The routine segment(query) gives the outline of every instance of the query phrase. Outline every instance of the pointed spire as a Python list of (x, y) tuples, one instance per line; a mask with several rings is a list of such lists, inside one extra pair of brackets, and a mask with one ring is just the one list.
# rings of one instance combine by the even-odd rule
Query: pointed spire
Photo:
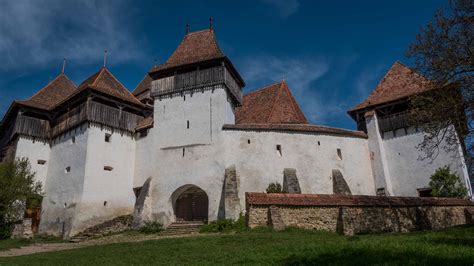
[(66, 59), (67, 58), (63, 58), (63, 63), (62, 67), (61, 74), (65, 74)]
[(106, 68), (107, 52), (107, 51), (105, 48), (104, 53), (103, 68)]
[(188, 22), (186, 25), (186, 35), (188, 35), (190, 31), (190, 26)]
[(209, 20), (210, 26), (209, 24), (209, 28), (212, 32), (213, 28), (213, 20), (212, 15)]

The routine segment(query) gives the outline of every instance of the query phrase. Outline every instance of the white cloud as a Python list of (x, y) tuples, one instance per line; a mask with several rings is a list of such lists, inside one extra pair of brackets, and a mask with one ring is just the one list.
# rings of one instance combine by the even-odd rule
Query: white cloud
[(122, 1), (105, 1), (83, 0), (74, 1), (52, 0), (17, 0), (13, 1), (2, 1), (2, 7), (0, 11), (0, 57), (3, 61), (0, 65), (0, 70), (8, 70), (40, 66), (55, 62), (59, 64), (63, 56), (77, 63), (85, 63), (96, 62), (102, 59), (103, 50), (106, 49), (110, 52), (109, 61), (116, 62), (121, 62), (133, 60), (142, 56), (136, 40), (136, 36), (132, 36), (126, 20), (133, 9), (133, 3)]
[(260, 0), (263, 2), (267, 4), (271, 5), (275, 7), (279, 13), (280, 16), (284, 18), (288, 17), (295, 13), (299, 10), (300, 4), (298, 0)]
[(355, 86), (357, 93), (357, 98), (364, 99), (368, 97), (370, 93), (374, 90), (377, 85), (377, 83), (380, 79), (380, 77), (384, 71), (384, 67), (381, 65), (379, 65), (372, 68), (363, 70), (356, 79), (355, 82)]
[(302, 107), (308, 119), (315, 122), (324, 122), (326, 118), (327, 112), (326, 103), (323, 103), (321, 95), (312, 84), (314, 82), (326, 74), (329, 68), (328, 62), (322, 59), (318, 59), (279, 57), (264, 55), (266, 56), (253, 56), (245, 58), (242, 62), (242, 72), (248, 88), (253, 90), (274, 83), (283, 79), (287, 82), (298, 102)]

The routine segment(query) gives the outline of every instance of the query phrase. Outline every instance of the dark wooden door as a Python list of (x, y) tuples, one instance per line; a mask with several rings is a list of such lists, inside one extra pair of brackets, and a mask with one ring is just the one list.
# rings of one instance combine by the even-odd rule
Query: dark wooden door
[(208, 196), (204, 193), (185, 193), (178, 198), (176, 202), (176, 216), (178, 221), (207, 221), (208, 215)]

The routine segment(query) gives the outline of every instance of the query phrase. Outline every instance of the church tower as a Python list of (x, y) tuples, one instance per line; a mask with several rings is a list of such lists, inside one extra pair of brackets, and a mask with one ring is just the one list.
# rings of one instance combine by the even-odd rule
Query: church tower
[(222, 130), (224, 124), (235, 124), (235, 107), (242, 105), (242, 89), (244, 82), (232, 63), (219, 47), (211, 24), (211, 28), (194, 32), (187, 31), (178, 47), (164, 63), (151, 69), (134, 92), (138, 99), (149, 104), (151, 98), (153, 103), (153, 125), (145, 137), (137, 141), (137, 159), (143, 163), (136, 165), (135, 180), (141, 180), (134, 185), (141, 187), (150, 176), (151, 178), (150, 194), (153, 201), (147, 213), (153, 213), (153, 217), (144, 217), (144, 219), (159, 219), (165, 226), (175, 221), (186, 220), (213, 220), (217, 218), (225, 172), (224, 140)]

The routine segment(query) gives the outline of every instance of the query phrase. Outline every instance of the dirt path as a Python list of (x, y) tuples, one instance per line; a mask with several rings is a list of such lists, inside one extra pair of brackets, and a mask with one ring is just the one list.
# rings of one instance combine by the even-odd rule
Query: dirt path
[(151, 235), (138, 235), (118, 234), (94, 239), (86, 240), (82, 242), (74, 243), (70, 243), (66, 242), (62, 243), (37, 243), (30, 245), (12, 249), (4, 251), (0, 251), (0, 257), (9, 257), (27, 255), (38, 253), (47, 252), (66, 250), (81, 248), (91, 246), (96, 246), (115, 243), (138, 242), (150, 240), (163, 239), (168, 238), (191, 237), (197, 237), (201, 235), (197, 234), (179, 235), (173, 236)]

